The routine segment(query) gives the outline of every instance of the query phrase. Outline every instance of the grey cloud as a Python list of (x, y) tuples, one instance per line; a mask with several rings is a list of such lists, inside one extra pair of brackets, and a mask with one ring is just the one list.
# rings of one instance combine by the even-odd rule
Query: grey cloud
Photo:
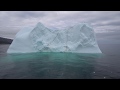
[(31, 18), (29, 17), (33, 18), (31, 17), (39, 18), (37, 17), (42, 17), (46, 16), (46, 13), (45, 12), (41, 12), (29, 11), (25, 11), (27, 12), (24, 11), (22, 12), (18, 12), (17, 11), (16, 16), (23, 18)]
[(36, 17), (42, 17), (46, 15), (44, 11), (40, 12), (36, 11), (7, 11), (3, 13), (7, 13), (5, 14), (8, 15), (11, 17), (23, 18)]
[[(14, 37), (15, 33), (19, 31), (22, 27), (27, 26), (35, 26), (36, 23), (39, 22), (43, 23), (45, 26), (55, 28), (63, 28), (67, 26), (73, 25), (77, 23), (81, 23), (83, 22), (90, 23), (94, 28), (97, 34), (98, 32), (96, 31), (99, 31), (103, 33), (105, 32), (109, 33), (113, 33), (110, 31), (119, 32), (120, 24), (120, 11), (0, 11), (0, 33), (4, 33), (2, 35), (10, 34), (10, 32), (13, 32), (14, 34), (12, 34), (13, 36)], [(115, 35), (114, 33), (113, 35)]]

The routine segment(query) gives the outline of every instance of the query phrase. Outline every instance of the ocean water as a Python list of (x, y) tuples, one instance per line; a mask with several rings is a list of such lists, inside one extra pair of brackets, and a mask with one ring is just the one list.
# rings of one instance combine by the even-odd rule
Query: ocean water
[(1, 44), (0, 47), (0, 79), (120, 79), (120, 44), (99, 44), (99, 46), (103, 54), (87, 54), (69, 53), (37, 53), (19, 54), (6, 54), (7, 48), (8, 50), (9, 45)]

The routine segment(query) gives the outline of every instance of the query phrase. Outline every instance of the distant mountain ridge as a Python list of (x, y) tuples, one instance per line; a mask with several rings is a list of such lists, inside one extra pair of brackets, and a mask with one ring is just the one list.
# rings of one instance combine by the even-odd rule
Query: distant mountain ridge
[(11, 44), (13, 40), (11, 39), (0, 37), (0, 44)]

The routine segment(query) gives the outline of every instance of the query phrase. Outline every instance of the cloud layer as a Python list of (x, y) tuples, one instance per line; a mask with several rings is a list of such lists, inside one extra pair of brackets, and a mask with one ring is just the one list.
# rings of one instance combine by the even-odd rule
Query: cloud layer
[(92, 25), (96, 33), (104, 33), (115, 32), (115, 33), (119, 31), (120, 27), (120, 11), (0, 11), (0, 36), (6, 37), (13, 38), (18, 31), (22, 28), (26, 26), (34, 26), (39, 22), (43, 23), (46, 26), (51, 28), (55, 28), (53, 27), (60, 29), (65, 28), (65, 27), (73, 25), (77, 23), (84, 23), (82, 22), (88, 23)]

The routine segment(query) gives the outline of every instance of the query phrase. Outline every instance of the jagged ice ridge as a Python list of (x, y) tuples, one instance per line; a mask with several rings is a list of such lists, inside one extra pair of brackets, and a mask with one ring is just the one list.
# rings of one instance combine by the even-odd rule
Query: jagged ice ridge
[(23, 53), (40, 52), (64, 52), (81, 53), (102, 53), (98, 46), (96, 38), (95, 33), (92, 27), (86, 23), (80, 23), (62, 30), (53, 30), (46, 27), (41, 23), (40, 22), (34, 27), (27, 27), (19, 31), (16, 35), (12, 43), (9, 47), (7, 51), (7, 53)]

